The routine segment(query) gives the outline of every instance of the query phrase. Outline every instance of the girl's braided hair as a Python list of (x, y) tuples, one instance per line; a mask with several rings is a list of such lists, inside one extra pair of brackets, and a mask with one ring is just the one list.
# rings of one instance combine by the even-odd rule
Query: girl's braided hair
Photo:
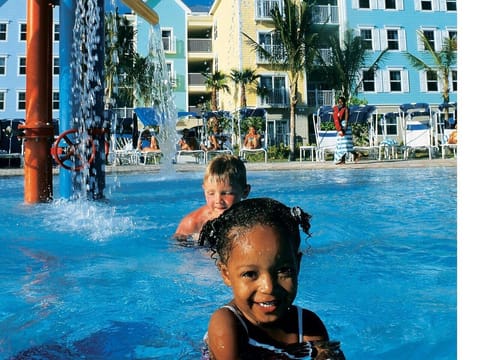
[(299, 226), (302, 228), (303, 232), (309, 236), (310, 222), (311, 215), (305, 212), (299, 207), (294, 207), (290, 208), (278, 201), (270, 198), (253, 198), (241, 201), (233, 205), (220, 216), (218, 218), (208, 221), (202, 228), (199, 238), (199, 244), (209, 246), (213, 252), (218, 254), (220, 261), (224, 263), (227, 261), (232, 248), (234, 239), (256, 225), (266, 225), (271, 226), (277, 230), (283, 235), (292, 241), (295, 250), (299, 249), (301, 240)]

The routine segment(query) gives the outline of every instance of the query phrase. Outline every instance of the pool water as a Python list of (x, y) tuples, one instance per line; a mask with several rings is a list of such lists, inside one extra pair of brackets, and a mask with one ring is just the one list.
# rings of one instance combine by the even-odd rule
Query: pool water
[[(26, 205), (23, 201), (23, 177), (1, 178), (2, 202), (0, 213), (2, 255), (0, 261), (0, 359), (199, 359), (202, 339), (211, 313), (230, 299), (230, 290), (223, 284), (207, 249), (179, 245), (171, 237), (181, 217), (204, 203), (201, 187), (203, 173), (137, 174), (108, 176), (107, 202), (72, 202), (57, 200), (50, 204)], [(247, 175), (252, 188), (250, 197), (270, 196), (292, 206), (299, 205), (312, 215), (312, 237), (304, 243), (297, 304), (314, 311), (323, 319), (332, 338), (340, 341), (347, 359), (456, 359), (457, 229), (457, 168), (353, 169), (251, 172)]]

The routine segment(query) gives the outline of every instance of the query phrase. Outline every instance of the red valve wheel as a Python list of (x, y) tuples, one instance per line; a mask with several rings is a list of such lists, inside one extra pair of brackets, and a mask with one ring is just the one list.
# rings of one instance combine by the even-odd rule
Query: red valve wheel
[[(78, 136), (78, 129), (70, 129), (60, 134), (53, 145), (52, 154), (56, 162), (65, 169), (79, 171), (85, 167), (86, 163), (81, 163), (82, 159), (80, 149), (79, 150), (80, 143)], [(89, 143), (91, 147), (91, 152), (88, 161), (89, 165), (93, 162), (96, 152), (95, 142), (89, 137)], [(77, 158), (81, 164), (75, 166), (76, 160)], [(63, 140), (66, 144), (66, 146), (59, 145)]]

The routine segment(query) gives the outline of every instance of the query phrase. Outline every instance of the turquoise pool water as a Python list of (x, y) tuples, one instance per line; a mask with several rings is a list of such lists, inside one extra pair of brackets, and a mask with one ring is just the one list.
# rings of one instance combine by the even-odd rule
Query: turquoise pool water
[[(215, 308), (229, 300), (230, 292), (223, 284), (207, 251), (203, 249), (179, 245), (170, 238), (182, 216), (204, 202), (201, 186), (203, 173), (168, 174), (133, 174), (108, 177), (107, 202), (69, 202), (58, 200), (51, 204), (27, 205), (23, 203), (23, 177), (1, 178), (2, 202), (0, 213), (2, 255), (0, 261), (0, 358), (89, 359), (198, 359), (203, 335), (210, 315)], [(297, 304), (312, 309), (322, 317), (333, 339), (340, 340), (347, 359), (455, 359), (457, 354), (456, 341), (457, 248), (456, 233), (457, 177), (455, 168), (428, 168), (424, 169), (340, 169), (336, 170), (250, 172), (251, 197), (270, 196), (292, 205), (299, 205), (312, 214), (313, 237), (305, 243)]]

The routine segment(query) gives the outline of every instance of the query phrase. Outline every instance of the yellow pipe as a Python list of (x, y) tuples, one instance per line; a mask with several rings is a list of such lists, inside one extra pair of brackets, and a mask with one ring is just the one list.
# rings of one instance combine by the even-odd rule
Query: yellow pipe
[(141, 0), (121, 0), (121, 1), (133, 10), (134, 10), (136, 14), (140, 16), (146, 20), (152, 25), (157, 25), (159, 22), (159, 18), (157, 13), (148, 6)]

